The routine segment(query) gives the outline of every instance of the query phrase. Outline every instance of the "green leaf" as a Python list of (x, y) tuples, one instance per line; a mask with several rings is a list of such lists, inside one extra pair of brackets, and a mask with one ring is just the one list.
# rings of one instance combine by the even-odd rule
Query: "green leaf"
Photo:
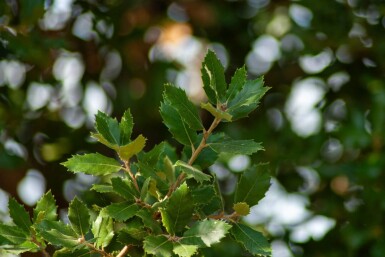
[(134, 122), (133, 124), (133, 119), (129, 109), (124, 112), (123, 116), (119, 125), (120, 131), (120, 145), (125, 145), (129, 143), (130, 141), (131, 136), (133, 128)]
[(80, 172), (91, 175), (99, 176), (113, 174), (111, 173), (116, 173), (122, 169), (121, 164), (117, 160), (102, 155), (98, 153), (93, 154), (76, 155), (61, 164), (66, 167), (70, 171), (75, 173)]
[(208, 111), (216, 118), (221, 120), (232, 121), (232, 116), (228, 113), (218, 109), (213, 106), (209, 103), (201, 103), (201, 108), (202, 108)]
[(216, 105), (217, 103), (217, 99), (215, 91), (212, 89), (210, 79), (209, 73), (205, 66), (203, 65), (202, 64), (201, 71), (201, 75), (203, 83), (203, 88), (210, 102)]
[(7, 244), (7, 242), (17, 245), (17, 244), (21, 244), (25, 241), (27, 240), (27, 236), (25, 232), (20, 228), (16, 226), (11, 226), (3, 224), (0, 224), (0, 236), (6, 240), (3, 244)]
[(70, 221), (72, 227), (75, 232), (80, 236), (85, 236), (87, 233), (90, 227), (90, 216), (89, 211), (86, 205), (83, 203), (75, 196), (75, 197), (71, 202), (69, 206), (68, 213), (68, 217)]
[(233, 210), (238, 214), (242, 216), (245, 216), (249, 214), (250, 212), (250, 207), (247, 203), (243, 202), (238, 202), (233, 205)]
[(34, 215), (34, 223), (37, 223), (43, 220), (49, 220), (53, 221), (57, 219), (57, 209), (56, 202), (50, 190), (47, 193), (43, 195), (39, 201), (38, 201), (36, 206), (33, 211)]
[(243, 245), (247, 251), (249, 251), (251, 254), (256, 255), (271, 256), (272, 252), (270, 245), (264, 236), (259, 232), (243, 224), (237, 223), (235, 223), (231, 229), (231, 233), (235, 239), (237, 241)]
[(90, 189), (95, 191), (99, 193), (109, 193), (113, 192), (113, 190), (112, 185), (106, 184), (93, 184), (91, 188)]
[(241, 90), (246, 82), (247, 78), (247, 73), (244, 65), (243, 67), (236, 70), (231, 80), (231, 82), (228, 89), (226, 93), (226, 103), (227, 103), (233, 99)]
[[(210, 87), (215, 93), (217, 102), (223, 103), (225, 101), (225, 97), (227, 85), (225, 80), (224, 69), (220, 61), (216, 56), (214, 52), (210, 50), (208, 50), (204, 60), (202, 69), (206, 69), (208, 75), (210, 79)], [(210, 94), (212, 93), (209, 90)]]
[(237, 185), (237, 188), (235, 194), (235, 202), (246, 202), (249, 206), (253, 206), (257, 204), (264, 196), (266, 192), (270, 186), (270, 176), (269, 172), (267, 168), (267, 164), (261, 164), (256, 166), (255, 165), (249, 168), (242, 174), (240, 179)]
[(135, 188), (132, 181), (128, 179), (123, 179), (120, 177), (114, 177), (116, 178), (112, 178), (111, 180), (113, 191), (114, 192), (118, 194), (128, 201), (134, 202), (136, 198), (140, 197), (139, 196), (139, 193)]
[[(143, 221), (142, 223), (139, 218), (138, 219), (137, 217), (133, 219), (120, 231), (123, 238), (124, 233), (125, 234), (127, 234), (134, 239), (138, 240), (143, 241), (143, 238), (147, 236), (150, 233), (144, 227)], [(122, 243), (126, 244), (127, 243), (120, 240), (118, 236), (118, 240)]]
[(162, 117), (164, 123), (168, 128), (170, 132), (176, 140), (183, 144), (188, 146), (192, 145), (192, 143), (196, 141), (197, 135), (195, 130), (191, 128), (186, 124), (182, 118), (181, 114), (169, 103), (166, 101), (161, 103), (160, 109), (160, 113)]
[(188, 124), (190, 128), (196, 130), (200, 130), (204, 129), (196, 107), (188, 98), (185, 91), (180, 88), (167, 84), (165, 85), (164, 98), (169, 102), (171, 106), (177, 110), (183, 120)]
[(242, 89), (227, 105), (227, 112), (233, 116), (233, 121), (245, 117), (247, 117), (250, 112), (256, 109), (262, 97), (270, 88), (264, 86), (263, 78), (258, 79), (246, 82), (246, 83)]
[(21, 23), (27, 26), (30, 26), (36, 23), (39, 19), (43, 17), (45, 9), (44, 6), (44, 0), (36, 0), (32, 1), (26, 0), (20, 0), (18, 5), (20, 9), (19, 8), (20, 14), (19, 12), (20, 17), (19, 18), (21, 21)]
[(168, 238), (162, 235), (157, 235), (159, 236), (150, 236), (146, 237), (143, 243), (143, 247), (146, 253), (155, 255), (157, 257), (168, 257), (172, 256), (173, 245), (168, 239)]
[(10, 197), (8, 205), (9, 211), (9, 212), (14, 224), (16, 225), (23, 231), (27, 234), (30, 234), (30, 228), (32, 224), (29, 213), (27, 212), (23, 206), (18, 203), (15, 199), (11, 198)]
[(194, 245), (182, 244), (184, 243), (178, 242), (174, 242), (173, 245), (173, 252), (179, 256), (182, 257), (189, 257), (193, 255), (197, 252), (198, 246)]
[(131, 157), (139, 153), (144, 147), (146, 142), (146, 138), (141, 135), (139, 135), (135, 140), (126, 145), (122, 146), (118, 148), (118, 153), (121, 159), (127, 161), (129, 161)]
[(194, 209), (192, 202), (192, 197), (189, 190), (188, 186), (184, 183), (177, 189), (173, 193), (170, 197), (166, 205), (166, 208), (161, 210), (162, 218), (162, 222), (167, 231), (171, 234), (174, 234), (183, 230), (190, 221), (192, 217)]
[(211, 177), (210, 175), (206, 174), (190, 165), (180, 160), (175, 163), (176, 168), (177, 167), (181, 167), (182, 171), (186, 173), (188, 178), (192, 178), (196, 180), (197, 182), (202, 183), (205, 181), (210, 181)]
[(113, 218), (118, 221), (124, 221), (134, 216), (136, 213), (140, 208), (137, 204), (130, 204), (127, 202), (124, 202), (120, 203), (114, 203), (104, 208), (103, 211), (109, 216)]
[(183, 242), (190, 244), (196, 244), (200, 247), (209, 247), (213, 244), (220, 242), (221, 239), (225, 237), (229, 230), (232, 226), (223, 221), (219, 220), (202, 220), (204, 221), (199, 221), (195, 223), (192, 227), (183, 234)]
[(235, 154), (239, 154), (250, 155), (254, 153), (264, 149), (261, 144), (256, 142), (252, 140), (237, 140), (225, 139), (225, 140), (208, 144), (212, 149), (218, 153), (229, 153), (235, 155)]
[(95, 116), (95, 127), (98, 133), (107, 141), (111, 144), (114, 145), (119, 145), (120, 143), (120, 129), (118, 121), (114, 118), (109, 117), (108, 115), (100, 111), (98, 111), (98, 112)]
[(113, 221), (111, 217), (107, 216), (104, 212), (100, 212), (98, 216), (94, 222), (93, 222), (91, 230), (92, 230), (95, 240), (96, 238), (95, 245), (97, 247), (107, 247), (111, 241), (114, 235), (113, 225)]
[(164, 168), (164, 172), (168, 181), (171, 183), (174, 183), (175, 181), (175, 171), (174, 166), (168, 156), (167, 155), (164, 159), (164, 165), (163, 163)]
[(90, 250), (86, 249), (81, 249), (75, 250), (64, 248), (61, 249), (56, 251), (55, 252), (53, 256), (54, 257), (85, 257), (90, 256)]
[[(8, 253), (18, 255), (22, 253), (29, 252), (36, 252), (40, 250), (40, 247), (34, 243), (29, 241), (27, 241), (23, 242), (23, 243), (15, 245), (2, 245), (0, 242), (0, 256), (2, 252), (1, 250), (3, 250)], [(1, 238), (0, 240), (1, 242)]]
[(162, 229), (160, 225), (153, 217), (154, 213), (152, 210), (146, 209), (140, 209), (135, 215), (142, 219), (142, 221), (145, 227), (150, 228), (153, 233), (158, 234), (162, 233)]
[(65, 224), (61, 221), (55, 221), (45, 220), (40, 223), (37, 226), (38, 231), (39, 235), (43, 237), (46, 241), (53, 245), (67, 247), (71, 248), (76, 246), (79, 244), (78, 237), (71, 227)]

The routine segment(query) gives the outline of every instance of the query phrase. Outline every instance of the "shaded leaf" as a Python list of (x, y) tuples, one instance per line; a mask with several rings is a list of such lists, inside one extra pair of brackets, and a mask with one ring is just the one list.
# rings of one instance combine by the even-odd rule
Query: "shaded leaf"
[(166, 84), (164, 92), (164, 97), (172, 107), (176, 109), (179, 114), (180, 114), (182, 119), (186, 122), (191, 129), (197, 130), (201, 130), (204, 128), (203, 126), (196, 107), (188, 98), (185, 91), (180, 88), (173, 86), (169, 84)]
[(2, 244), (8, 244), (8, 242), (16, 245), (21, 244), (25, 241), (27, 240), (27, 236), (25, 232), (20, 228), (16, 226), (11, 226), (3, 224), (0, 224), (0, 236), (6, 240), (0, 240), (3, 241)]
[(114, 145), (119, 145), (120, 143), (120, 129), (118, 121), (114, 118), (109, 117), (108, 115), (100, 111), (98, 111), (98, 112), (95, 116), (95, 127), (98, 133), (107, 141), (111, 144)]
[(75, 155), (62, 164), (64, 166), (70, 171), (75, 173), (80, 172), (91, 175), (100, 176), (115, 173), (121, 170), (121, 164), (117, 160), (102, 155), (98, 153), (93, 154)]
[[(209, 247), (213, 244), (220, 242), (221, 239), (225, 237), (229, 230), (232, 226), (223, 221), (219, 220), (202, 220), (204, 221), (199, 221), (195, 223), (192, 227), (183, 234), (183, 242), (189, 244), (196, 244), (200, 247)], [(204, 242), (202, 243), (199, 242)]]
[(221, 141), (217, 142), (210, 143), (208, 144), (212, 149), (218, 153), (222, 153), (239, 154), (250, 155), (254, 153), (264, 149), (261, 144), (256, 142), (252, 140), (236, 140), (226, 139)]
[(145, 227), (149, 228), (153, 233), (158, 234), (162, 233), (162, 229), (160, 225), (153, 217), (154, 213), (152, 210), (146, 209), (140, 209), (136, 214), (142, 221)]
[(146, 237), (143, 243), (143, 247), (146, 253), (156, 255), (154, 256), (161, 257), (168, 257), (172, 256), (173, 246), (173, 245), (165, 236), (161, 235), (157, 236), (150, 236)]
[(21, 205), (13, 198), (9, 198), (8, 209), (9, 207), (9, 213), (12, 219), (14, 224), (16, 225), (23, 231), (27, 234), (30, 234), (30, 228), (32, 224), (29, 213), (25, 210), (25, 208)]
[(217, 103), (217, 99), (215, 91), (212, 89), (210, 79), (209, 73), (205, 66), (203, 65), (202, 64), (201, 71), (201, 75), (203, 84), (203, 88), (210, 102), (216, 105)]
[(132, 181), (128, 179), (123, 179), (120, 177), (114, 177), (116, 178), (112, 178), (111, 180), (113, 191), (121, 196), (125, 199), (129, 201), (134, 202), (136, 198), (140, 197), (139, 196), (139, 193), (135, 188)]
[(90, 250), (86, 249), (79, 249), (75, 250), (71, 249), (63, 248), (62, 249), (55, 251), (53, 257), (86, 257), (90, 256)]
[(36, 206), (33, 211), (34, 215), (34, 223), (37, 223), (44, 219), (53, 221), (57, 219), (57, 209), (56, 202), (50, 190), (47, 193), (43, 195), (37, 203)]
[(206, 174), (190, 165), (182, 161), (177, 161), (175, 164), (176, 167), (181, 167), (182, 171), (186, 173), (188, 178), (192, 178), (196, 180), (197, 182), (202, 183), (205, 181), (210, 181), (211, 177), (210, 175)]
[[(141, 222), (139, 218), (137, 218), (137, 217), (133, 219), (128, 223), (126, 225), (120, 232), (128, 234), (128, 235), (134, 239), (139, 240), (143, 240), (143, 238), (147, 236), (149, 233), (150, 232), (145, 229), (143, 222)], [(127, 244), (123, 241), (119, 240), (120, 237), (118, 237), (118, 240), (121, 242)]]
[(43, 237), (46, 241), (53, 245), (67, 247), (71, 248), (76, 246), (79, 244), (78, 237), (71, 227), (65, 224), (61, 221), (55, 221), (45, 220), (40, 223), (37, 226), (38, 231), (39, 235)]
[(271, 256), (272, 252), (270, 244), (268, 242), (264, 236), (259, 232), (243, 224), (238, 223), (234, 223), (232, 229), (231, 228), (231, 233), (235, 239), (237, 241), (243, 245), (247, 251), (248, 251), (254, 255)]
[(68, 217), (70, 221), (72, 227), (75, 232), (80, 236), (85, 236), (87, 233), (90, 227), (90, 216), (89, 211), (86, 205), (83, 203), (75, 196), (75, 197), (71, 202), (69, 206), (68, 213)]
[[(214, 92), (216, 96), (216, 103), (220, 102), (221, 103), (225, 102), (225, 97), (227, 85), (225, 80), (224, 69), (224, 68), (214, 52), (210, 50), (208, 50), (203, 63), (202, 65), (202, 69), (206, 69), (208, 75), (210, 79), (210, 87)], [(213, 94), (210, 92), (209, 90), (210, 94)]]
[(197, 136), (195, 130), (189, 127), (183, 120), (181, 116), (177, 110), (173, 108), (171, 104), (165, 101), (161, 103), (160, 109), (160, 113), (162, 117), (164, 123), (168, 128), (170, 132), (176, 140), (185, 145), (191, 145), (196, 140)]
[(166, 205), (166, 208), (161, 210), (162, 218), (162, 222), (167, 231), (171, 234), (174, 234), (183, 230), (186, 225), (190, 222), (194, 209), (192, 202), (192, 197), (189, 190), (188, 186), (184, 183), (172, 193)]
[(259, 165), (250, 167), (242, 174), (240, 179), (237, 185), (237, 188), (235, 194), (235, 202), (246, 202), (249, 206), (253, 206), (257, 204), (264, 196), (270, 186), (270, 175), (266, 164), (261, 164)]
[(112, 218), (106, 215), (102, 212), (100, 212), (98, 216), (94, 222), (93, 222), (91, 230), (92, 230), (95, 239), (96, 239), (95, 243), (96, 247), (104, 247), (108, 246), (112, 239), (114, 235), (113, 225), (113, 221)]
[(124, 221), (134, 216), (136, 213), (140, 208), (137, 204), (130, 204), (127, 202), (124, 202), (120, 203), (114, 203), (104, 208), (103, 211), (109, 216), (117, 220), (118, 221)]

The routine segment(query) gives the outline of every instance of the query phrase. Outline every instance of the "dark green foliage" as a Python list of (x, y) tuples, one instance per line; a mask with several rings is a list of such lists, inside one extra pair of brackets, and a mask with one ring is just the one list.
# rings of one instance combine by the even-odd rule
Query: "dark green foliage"
[[(91, 134), (99, 142), (114, 150), (119, 159), (108, 157), (98, 153), (93, 154), (75, 155), (62, 164), (71, 172), (79, 172), (108, 179), (101, 183), (94, 184), (91, 189), (99, 193), (114, 196), (106, 206), (98, 206), (94, 204), (92, 209), (76, 197), (69, 203), (68, 214), (69, 225), (57, 220), (57, 209), (55, 201), (50, 191), (39, 200), (35, 209), (33, 223), (24, 208), (11, 198), (9, 205), (10, 213), (16, 226), (0, 225), (0, 247), (6, 251), (11, 252), (10, 246), (21, 251), (44, 251), (48, 243), (58, 248), (53, 256), (90, 256), (120, 256), (124, 254), (135, 255), (137, 251), (160, 257), (174, 256), (189, 257), (199, 253), (201, 248), (205, 248), (221, 242), (229, 231), (251, 254), (270, 255), (270, 247), (262, 234), (238, 222), (240, 218), (249, 212), (249, 207), (256, 205), (269, 188), (270, 175), (265, 165), (253, 166), (245, 171), (240, 177), (235, 197), (234, 213), (225, 214), (222, 196), (215, 175), (207, 173), (207, 168), (215, 163), (220, 154), (234, 155), (239, 154), (251, 155), (263, 149), (260, 143), (249, 140), (234, 140), (221, 133), (213, 133), (214, 129), (223, 121), (230, 122), (246, 115), (256, 108), (261, 98), (268, 88), (264, 87), (262, 80), (246, 82), (246, 74), (244, 69), (239, 69), (228, 90), (225, 80), (223, 67), (213, 52), (209, 51), (203, 64), (205, 89), (215, 94), (216, 107), (208, 103), (200, 105), (213, 115), (213, 121), (209, 129), (204, 128), (196, 106), (189, 100), (184, 90), (170, 85), (165, 85), (164, 98), (160, 110), (164, 123), (176, 139), (186, 147), (182, 151), (184, 161), (179, 159), (175, 149), (165, 142), (160, 143), (147, 152), (143, 151), (146, 139), (141, 135), (132, 141), (133, 120), (129, 109), (125, 112), (120, 122), (99, 111), (96, 116), (95, 126), (97, 133)], [(210, 77), (207, 85), (206, 74)], [(227, 109), (225, 101), (230, 101)], [(135, 162), (131, 159), (136, 156)]]

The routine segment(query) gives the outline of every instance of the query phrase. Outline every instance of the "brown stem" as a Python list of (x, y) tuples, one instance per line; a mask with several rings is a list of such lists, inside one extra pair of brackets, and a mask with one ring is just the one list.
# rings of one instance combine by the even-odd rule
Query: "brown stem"
[(125, 256), (128, 252), (130, 248), (130, 245), (128, 245), (124, 246), (124, 247), (119, 253), (116, 257), (121, 257)]
[(138, 192), (140, 192), (140, 190), (136, 179), (130, 168), (129, 163), (126, 161), (124, 161), (124, 163), (125, 169), (131, 178), (134, 184), (134, 185)]
[(106, 252), (102, 249), (103, 250), (96, 248), (93, 244), (86, 242), (84, 242), (84, 246), (85, 244), (92, 252), (96, 252), (105, 257), (112, 257), (112, 255)]
[[(188, 162), (189, 165), (192, 165), (196, 159), (197, 159), (202, 150), (207, 146), (207, 141), (208, 137), (212, 134), (213, 131), (218, 125), (221, 121), (221, 119), (215, 118), (208, 130), (204, 130), (202, 139), (199, 145), (195, 150), (192, 147), (192, 154)], [(183, 181), (185, 178), (185, 173), (181, 173), (178, 177), (176, 181), (170, 188), (166, 196), (167, 197), (169, 197)]]
[(222, 213), (216, 215), (212, 215), (208, 216), (208, 218), (218, 220), (225, 220), (229, 221), (236, 222), (240, 216), (238, 213), (234, 212), (232, 214), (226, 215), (225, 216), (224, 212), (220, 212)]
[(41, 250), (41, 251), (44, 257), (51, 257), (49, 253), (44, 249)]

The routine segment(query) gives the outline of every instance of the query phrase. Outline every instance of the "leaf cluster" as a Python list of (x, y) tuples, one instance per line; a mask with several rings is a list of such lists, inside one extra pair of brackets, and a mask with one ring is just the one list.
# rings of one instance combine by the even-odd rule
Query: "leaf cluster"
[(222, 122), (231, 122), (246, 116), (257, 107), (261, 98), (268, 89), (261, 78), (250, 81), (246, 79), (246, 71), (244, 67), (236, 71), (229, 85), (226, 84), (223, 66), (212, 51), (208, 51), (202, 66), (202, 77), (205, 91), (209, 101), (201, 104), (201, 108), (206, 110), (213, 115), (213, 121), (208, 130), (204, 127), (197, 108), (188, 98), (184, 90), (169, 84), (165, 85), (160, 111), (164, 123), (176, 140), (185, 147), (180, 154), (167, 142), (163, 142), (146, 152), (144, 150), (146, 139), (142, 134), (131, 140), (134, 123), (130, 111), (126, 111), (120, 121), (100, 112), (96, 115), (94, 139), (115, 151), (117, 158), (108, 157), (98, 153), (75, 155), (62, 164), (71, 172), (78, 172), (101, 177), (101, 182), (93, 185), (91, 189), (102, 195), (113, 195), (111, 202), (103, 206), (90, 205), (76, 197), (70, 202), (68, 210), (68, 224), (58, 220), (55, 199), (49, 191), (40, 200), (34, 210), (32, 220), (25, 209), (12, 198), (9, 203), (10, 214), (13, 220), (13, 225), (0, 224), (0, 248), (10, 253), (35, 252), (40, 251), (49, 256), (46, 248), (48, 244), (55, 246), (54, 257), (75, 256), (156, 256), (163, 257), (174, 256), (187, 257), (195, 255), (202, 249), (218, 243), (227, 236), (231, 236), (253, 255), (271, 256), (270, 245), (262, 234), (241, 222), (241, 217), (249, 214), (250, 208), (258, 203), (264, 196), (270, 185), (270, 178), (266, 164), (253, 165), (239, 176), (235, 193), (233, 211), (225, 214), (221, 193), (215, 176), (207, 172), (207, 168), (215, 163), (220, 153), (250, 155), (263, 149), (260, 143), (249, 140), (235, 140), (222, 133), (214, 133), (215, 128)]

